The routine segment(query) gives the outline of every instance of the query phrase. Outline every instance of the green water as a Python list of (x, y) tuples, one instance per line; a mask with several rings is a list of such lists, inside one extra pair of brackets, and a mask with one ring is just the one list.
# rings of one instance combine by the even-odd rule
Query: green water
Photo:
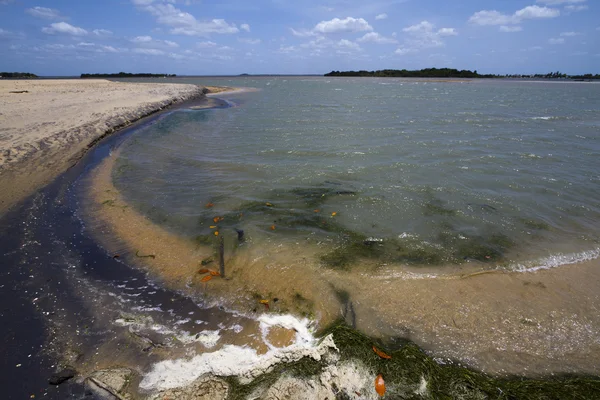
[(297, 77), (249, 78), (182, 78), (175, 82), (259, 88), (256, 92), (219, 95), (232, 106), (225, 109), (174, 112), (138, 133), (124, 145), (114, 176), (116, 185), (135, 207), (158, 223), (192, 238), (210, 235), (214, 216), (224, 216), (220, 230), (244, 229), (247, 238), (286, 242), (306, 238), (331, 244), (320, 258), (327, 267), (348, 269), (358, 257), (414, 265), (439, 265), (481, 261), (493, 268), (527, 268), (552, 267), (578, 260), (599, 257), (600, 184), (600, 84), (496, 81), (438, 82), (395, 79)]

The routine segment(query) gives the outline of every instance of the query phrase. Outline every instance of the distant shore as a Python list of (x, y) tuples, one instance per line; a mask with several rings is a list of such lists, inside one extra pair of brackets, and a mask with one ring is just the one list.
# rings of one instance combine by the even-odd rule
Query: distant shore
[(0, 80), (0, 184), (4, 189), (0, 194), (0, 214), (49, 182), (76, 162), (87, 149), (100, 138), (127, 126), (140, 119), (172, 105), (203, 96), (208, 92), (218, 92), (232, 88), (207, 88), (186, 84), (112, 82), (100, 79), (73, 80), (59, 79), (55, 80)]

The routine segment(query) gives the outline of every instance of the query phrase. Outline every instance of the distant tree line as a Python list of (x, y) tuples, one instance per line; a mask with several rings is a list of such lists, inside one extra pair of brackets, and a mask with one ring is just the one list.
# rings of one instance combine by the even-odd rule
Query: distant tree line
[(38, 76), (34, 74), (30, 73), (20, 72), (0, 72), (0, 78), (25, 78), (27, 79), (38, 78)]
[(163, 74), (141, 73), (132, 73), (121, 72), (117, 73), (113, 73), (81, 74), (80, 78), (157, 78), (176, 77), (176, 74)]
[(545, 74), (518, 74), (508, 75), (480, 74), (476, 71), (451, 69), (449, 68), (428, 68), (419, 70), (411, 70), (401, 69), (403, 70), (390, 69), (371, 71), (362, 70), (358, 71), (333, 71), (324, 75), (329, 77), (333, 76), (348, 77), (390, 77), (413, 78), (527, 78), (550, 79), (568, 79), (585, 80), (600, 79), (600, 75), (587, 74), (583, 75), (568, 75), (558, 71)]
[(364, 70), (358, 71), (333, 71), (324, 75), (326, 76), (366, 77), (401, 77), (405, 78), (410, 77), (423, 78), (427, 77), (440, 78), (486, 78), (497, 77), (494, 75), (480, 75), (476, 71), (451, 69), (449, 68), (425, 68), (427, 69), (415, 70), (409, 70), (403, 69), (401, 70), (389, 69), (374, 71), (368, 71)]

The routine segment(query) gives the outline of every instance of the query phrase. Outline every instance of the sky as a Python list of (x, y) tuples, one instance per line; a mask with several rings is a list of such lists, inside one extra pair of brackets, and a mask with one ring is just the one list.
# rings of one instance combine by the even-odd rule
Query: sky
[(290, 74), (323, 74), (333, 70), (418, 69), (432, 67), (476, 70), (480, 73), (504, 74), (561, 72), (569, 74), (600, 73), (600, 0), (296, 0), (34, 0), (0, 0), (0, 71), (30, 72), (44, 76), (71, 76), (83, 73), (136, 72), (169, 73), (185, 75)]

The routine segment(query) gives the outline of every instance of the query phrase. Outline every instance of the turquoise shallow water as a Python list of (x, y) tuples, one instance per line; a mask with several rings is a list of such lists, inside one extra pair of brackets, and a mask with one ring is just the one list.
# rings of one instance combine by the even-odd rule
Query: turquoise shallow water
[(284, 241), (307, 237), (329, 241), (333, 247), (354, 242), (361, 244), (358, 255), (411, 264), (441, 264), (477, 260), (495, 266), (576, 253), (585, 258), (598, 256), (600, 209), (600, 85), (583, 83), (494, 81), (438, 82), (394, 79), (297, 77), (247, 78), (177, 78), (176, 82), (256, 88), (260, 91), (220, 95), (233, 106), (225, 109), (175, 112), (133, 136), (123, 147), (114, 176), (116, 185), (135, 207), (160, 224), (187, 236), (208, 235), (213, 216), (224, 215), (223, 229), (244, 229), (250, 237)]

